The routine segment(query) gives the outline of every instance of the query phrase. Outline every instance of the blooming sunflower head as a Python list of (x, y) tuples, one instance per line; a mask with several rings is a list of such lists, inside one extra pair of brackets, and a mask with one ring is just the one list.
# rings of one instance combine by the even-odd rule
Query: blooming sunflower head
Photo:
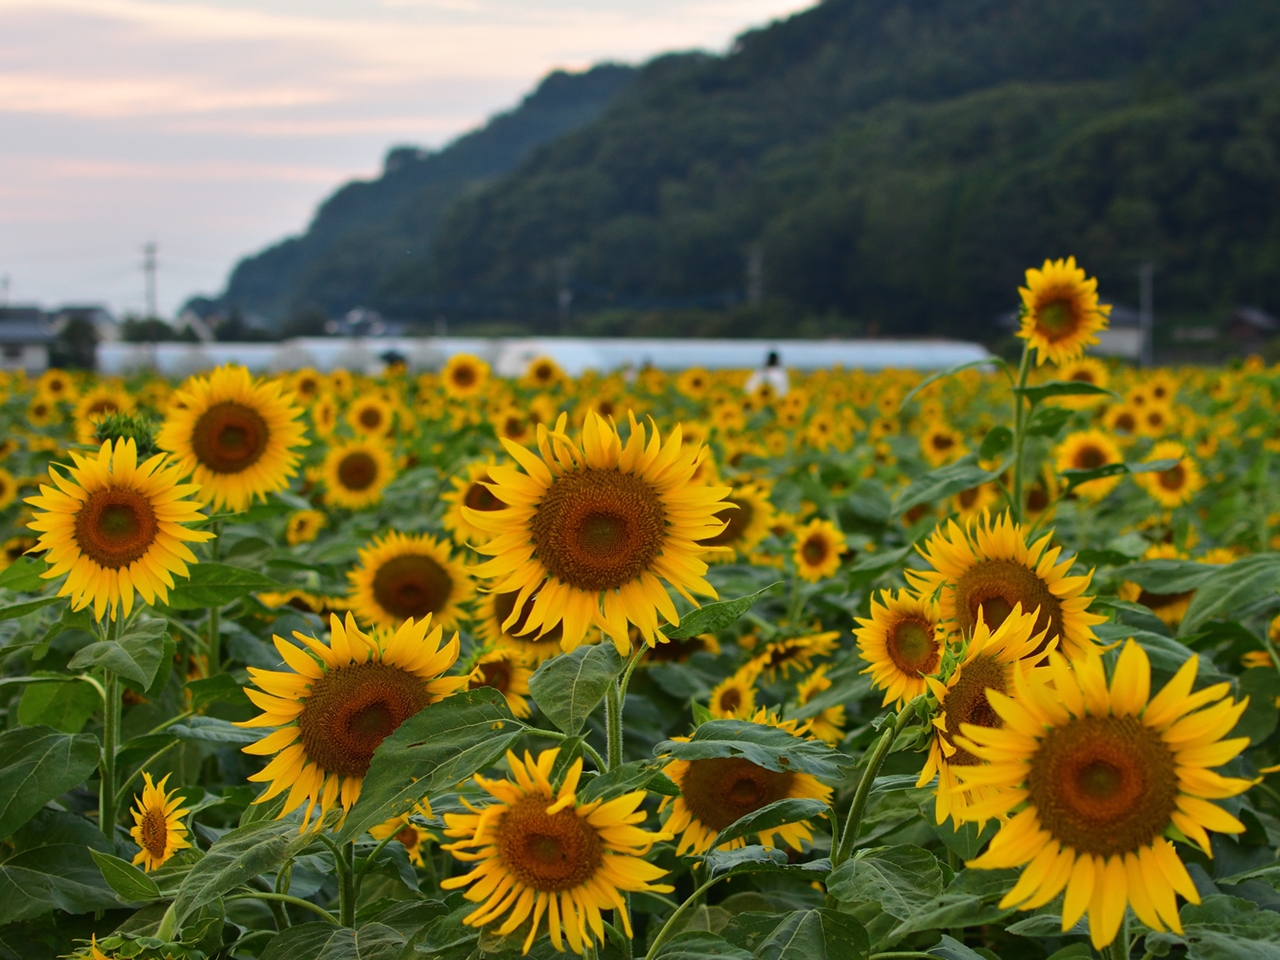
[(466, 889), (465, 898), (480, 905), (464, 919), (472, 927), (500, 923), (496, 932), (503, 937), (528, 924), (522, 951), (527, 953), (540, 932), (544, 918), (553, 945), (563, 952), (565, 940), (574, 953), (604, 941), (603, 910), (615, 910), (628, 937), (633, 936), (624, 893), (671, 891), (671, 886), (657, 883), (667, 872), (645, 860), (654, 843), (668, 837), (642, 829), (645, 813), (638, 809), (647, 794), (638, 790), (612, 799), (578, 803), (576, 792), (584, 766), (580, 757), (567, 767), (558, 786), (553, 785), (552, 774), (559, 749), (551, 749), (534, 758), (526, 751), (523, 760), (511, 752), (506, 753), (512, 779), (491, 780), (478, 774), (472, 779), (494, 800), (465, 814), (445, 813), (446, 835), (455, 841), (444, 846), (455, 858), (475, 865), (467, 874), (442, 881), (443, 889)]
[[(425, 866), (424, 845), (431, 841), (438, 841), (438, 836), (412, 820), (410, 814), (404, 814), (370, 828), (369, 832), (373, 839), (380, 841), (389, 839), (402, 844), (411, 863), (417, 866)], [(429, 806), (419, 804), (416, 812), (420, 815), (428, 818), (431, 814)]]
[[(1110, 374), (1105, 364), (1095, 358), (1087, 357), (1080, 357), (1059, 366), (1053, 379), (1069, 382), (1084, 383), (1106, 389), (1110, 380)], [(1063, 396), (1054, 398), (1053, 402), (1057, 405), (1071, 409), (1088, 409), (1106, 401), (1106, 394), (1085, 394), (1074, 396)]]
[(965, 454), (967, 450), (961, 433), (948, 425), (940, 421), (931, 423), (927, 426), (920, 438), (921, 452), (929, 464), (936, 467), (950, 462)]
[(130, 414), (136, 407), (136, 403), (132, 396), (120, 386), (105, 384), (89, 389), (77, 400), (73, 414), (78, 438), (83, 443), (93, 443), (97, 426), (105, 418), (115, 414)]
[(453, 476), (449, 478), (453, 489), (441, 496), (441, 500), (449, 505), (442, 519), (442, 524), (458, 545), (484, 543), (493, 538), (492, 534), (470, 523), (464, 513), (463, 508), (484, 513), (502, 510), (508, 507), (491, 491), (492, 479), (489, 472), (494, 463), (490, 460), (467, 464), (465, 476)]
[[(1059, 473), (1068, 470), (1094, 470), (1104, 466), (1123, 462), (1123, 455), (1118, 445), (1109, 435), (1097, 428), (1069, 434), (1057, 449), (1056, 466)], [(1093, 502), (1103, 499), (1119, 484), (1121, 477), (1117, 475), (1088, 481), (1074, 488), (1074, 493), (1081, 498)]]
[(514, 716), (522, 719), (530, 717), (530, 706), (525, 698), (529, 693), (529, 680), (532, 674), (529, 662), (522, 650), (510, 647), (500, 646), (479, 657), (469, 679), (469, 690), (488, 686), (502, 693)]
[(931, 597), (914, 595), (905, 590), (894, 593), (882, 591), (878, 600), (872, 598), (870, 619), (859, 619), (855, 634), (861, 656), (869, 665), (863, 672), (870, 673), (875, 687), (884, 690), (883, 707), (892, 702), (901, 704), (927, 691), (925, 677), (937, 673), (941, 665), (946, 636), (937, 602)]
[(146, 871), (156, 870), (179, 850), (191, 847), (187, 838), (187, 829), (180, 819), (191, 811), (181, 808), (184, 799), (174, 791), (166, 793), (165, 788), (169, 775), (165, 776), (158, 784), (153, 783), (151, 774), (144, 772), (144, 790), (136, 800), (136, 806), (132, 813), (136, 825), (129, 832), (141, 849), (132, 861), (134, 865), (141, 864)]
[(329, 449), (321, 469), (326, 487), (325, 503), (358, 511), (373, 506), (381, 500), (383, 491), (396, 474), (393, 458), (382, 442), (376, 439), (359, 439), (353, 441), (337, 443)]
[(1172, 460), (1178, 461), (1166, 470), (1134, 474), (1134, 480), (1160, 505), (1168, 510), (1186, 504), (1204, 484), (1203, 477), (1195, 460), (1189, 456), (1183, 444), (1175, 441), (1163, 441), (1155, 445), (1147, 459), (1151, 461)]
[[(834, 746), (843, 739), (846, 720), (845, 706), (837, 704), (823, 709), (808, 719), (809, 730), (812, 735)], [(827, 665), (822, 665), (814, 670), (797, 685), (796, 698), (799, 705), (804, 707), (833, 686), (833, 682), (827, 675)]]
[(406, 535), (393, 531), (383, 537), (377, 538), (359, 551), (359, 565), (348, 573), (352, 609), (363, 623), (386, 629), (394, 629), (406, 619), (432, 617), (438, 625), (447, 628), (455, 623), (461, 612), (461, 605), (471, 598), (475, 587), (463, 566), (452, 558), (447, 545), (428, 535)]
[(1096, 279), (1086, 277), (1085, 272), (1077, 266), (1073, 256), (1063, 260), (1046, 260), (1039, 270), (1033, 268), (1026, 271), (1026, 287), (1018, 289), (1022, 299), (1022, 317), (1018, 335), (1036, 350), (1037, 365), (1052, 362), (1060, 365), (1073, 361), (1081, 355), (1085, 347), (1099, 343), (1096, 333), (1107, 326), (1111, 306), (1098, 303)]
[(830, 655), (836, 646), (840, 631), (828, 631), (771, 642), (753, 660), (754, 667), (762, 672), (768, 682), (787, 677), (794, 671), (806, 671), (811, 669), (815, 658)]
[(450, 358), (441, 373), (441, 382), (447, 394), (456, 399), (473, 397), (485, 390), (490, 370), (488, 363), (471, 354), (459, 353)]
[(362, 437), (375, 439), (384, 437), (391, 433), (394, 426), (394, 414), (392, 406), (385, 398), (375, 395), (358, 397), (349, 406), (346, 415), (347, 421), (355, 432)]
[(188, 576), (187, 563), (197, 562), (186, 543), (210, 540), (213, 534), (187, 528), (183, 524), (205, 520), (197, 504), (184, 498), (197, 492), (197, 485), (179, 483), (183, 471), (166, 463), (166, 456), (160, 453), (139, 464), (133, 439), (103, 443), (96, 457), (85, 458), (72, 451), (73, 466), (64, 475), (51, 465), (49, 473), (56, 486), (40, 485), (40, 495), (25, 499), (37, 510), (28, 526), (39, 532), (38, 547), (47, 551), (44, 558), (50, 567), (40, 576), (49, 579), (67, 575), (58, 595), (71, 597), (73, 610), (92, 605), (98, 620), (109, 610), (113, 620), (122, 605), (126, 616), (132, 611), (135, 589), (147, 603), (166, 602), (175, 575)]
[(314, 510), (302, 510), (289, 515), (286, 526), (286, 539), (289, 545), (295, 545), (315, 541), (320, 531), (327, 523), (327, 517), (323, 512)]
[(758, 664), (752, 662), (737, 671), (712, 689), (709, 699), (709, 711), (712, 717), (719, 719), (733, 719), (749, 717), (756, 712), (756, 693), (755, 684), (760, 672)]
[(477, 635), (488, 646), (501, 645), (517, 650), (534, 666), (561, 653), (562, 626), (558, 623), (539, 634), (523, 632), (529, 614), (537, 600), (536, 592), (517, 610), (518, 591), (504, 593), (492, 592), (483, 594), (479, 603)]
[(1232, 702), (1226, 682), (1192, 692), (1199, 658), (1191, 657), (1157, 695), (1150, 696), (1150, 662), (1141, 647), (1130, 639), (1121, 652), (1109, 685), (1100, 658), (1093, 654), (1072, 662), (1052, 653), (1046, 670), (1016, 676), (1013, 696), (995, 690), (989, 697), (990, 708), (1001, 721), (999, 727), (962, 725), (960, 743), (986, 763), (958, 771), (963, 791), (983, 790), (987, 798), (960, 811), (961, 819), (1008, 818), (985, 854), (968, 864), (976, 868), (1027, 867), (1001, 904), (1032, 910), (1064, 892), (1062, 927), (1069, 930), (1088, 911), (1092, 944), (1099, 949), (1114, 940), (1128, 904), (1150, 929), (1181, 931), (1175, 894), (1198, 904), (1198, 892), (1165, 832), (1174, 829), (1212, 857), (1208, 831), (1242, 833), (1245, 825), (1212, 801), (1234, 796), (1251, 787), (1251, 781), (1223, 776), (1212, 770), (1235, 758), (1249, 743), (1248, 737), (1223, 739), (1235, 726), (1248, 701)]
[(631, 416), (629, 437), (624, 445), (615, 426), (589, 411), (578, 443), (563, 434), (568, 419), (562, 414), (553, 433), (538, 427), (538, 453), (504, 440), (505, 448), (524, 470), (504, 465), (490, 467), (490, 490), (508, 508), (489, 512), (462, 508), (468, 522), (494, 537), (478, 549), (493, 558), (475, 568), (478, 575), (497, 578), (496, 591), (518, 593), (517, 602), (503, 629), (510, 629), (532, 595), (539, 595), (525, 619), (524, 633), (540, 634), (562, 623), (564, 649), (572, 649), (582, 642), (593, 623), (625, 651), (629, 646), (628, 623), (635, 625), (650, 645), (658, 641), (659, 616), (674, 624), (680, 620), (663, 580), (692, 602), (691, 591), (714, 597), (699, 543), (724, 529), (716, 513), (729, 489), (694, 484), (691, 478), (705, 452), (683, 445), (678, 425), (664, 445), (654, 427), (651, 434)]
[(793, 556), (798, 576), (809, 582), (815, 582), (835, 574), (841, 564), (841, 557), (847, 548), (845, 536), (834, 524), (827, 520), (815, 519), (797, 529)]
[(551, 357), (539, 356), (530, 361), (520, 382), (524, 386), (534, 389), (541, 390), (551, 389), (561, 385), (567, 380), (567, 376), (561, 367)]
[(270, 784), (255, 802), (262, 803), (289, 789), (281, 817), (307, 802), (302, 826), (304, 830), (318, 807), (317, 830), (337, 803), (345, 815), (356, 801), (375, 750), (401, 723), (429, 705), (467, 686), (467, 678), (442, 676), (456, 661), (460, 644), (456, 635), (442, 646), (442, 627), (432, 625), (430, 617), (404, 620), (397, 630), (380, 638), (362, 633), (349, 613), (344, 623), (333, 613), (328, 644), (296, 632), (301, 648), (277, 636), (274, 644), (291, 672), (248, 668), (257, 689), (246, 688), (246, 694), (264, 713), (239, 726), (279, 728), (243, 750), (248, 754), (275, 757), (249, 780)]
[(255, 382), (246, 368), (228, 365), (218, 368), (208, 377), (194, 377), (175, 393), (175, 402), (157, 435), (157, 446), (174, 454), (185, 474), (191, 474), (214, 507), (243, 512), (255, 497), (264, 499), (267, 493), (283, 489), (296, 471), (300, 455), (296, 449), (307, 444), (300, 408), (293, 405), (293, 395), (283, 393), (278, 381)]
[(764, 486), (754, 483), (735, 486), (725, 500), (718, 517), (725, 521), (724, 529), (713, 536), (700, 541), (701, 546), (719, 550), (709, 556), (727, 562), (749, 555), (768, 535), (775, 521), (775, 511)]

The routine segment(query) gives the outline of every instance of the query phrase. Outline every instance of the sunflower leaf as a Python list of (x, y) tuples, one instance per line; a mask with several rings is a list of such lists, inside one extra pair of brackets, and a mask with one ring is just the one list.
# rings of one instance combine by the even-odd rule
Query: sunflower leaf
[(712, 876), (734, 876), (765, 872), (772, 873), (787, 873), (807, 875), (827, 875), (831, 869), (830, 861), (825, 858), (799, 863), (791, 863), (787, 852), (773, 847), (768, 848), (758, 845), (749, 845), (731, 850), (714, 849), (700, 857)]
[(0, 856), (0, 924), (7, 924), (48, 913), (53, 908), (75, 914), (120, 907), (116, 894), (105, 884), (90, 854), (90, 849), (107, 850), (107, 840), (97, 828), (82, 817), (68, 812), (44, 809), (15, 833), (11, 847)]
[(150, 687), (164, 659), (165, 649), (164, 638), (168, 630), (167, 621), (159, 619), (137, 621), (120, 639), (95, 642), (77, 651), (69, 663), (70, 669), (83, 669), (95, 667), (112, 670), (122, 677), (135, 682), (145, 689)]
[(395, 960), (401, 955), (406, 941), (404, 935), (393, 929), (380, 923), (368, 923), (356, 929), (337, 927), (321, 921), (301, 924), (286, 929), (275, 936), (260, 956), (261, 960), (359, 960)]
[(1131, 471), (1125, 463), (1112, 463), (1089, 469), (1067, 469), (1059, 472), (1059, 476), (1067, 482), (1067, 493), (1084, 484), (1096, 480), (1125, 474)]
[(685, 931), (674, 936), (660, 947), (654, 957), (669, 960), (704, 960), (704, 958), (724, 958), (724, 960), (752, 960), (752, 955), (742, 948), (734, 945), (713, 933), (702, 931)]
[(1070, 419), (1074, 416), (1074, 412), (1068, 408), (1051, 406), (1038, 409), (1029, 420), (1027, 430), (1029, 436), (1055, 437)]
[(0, 838), (8, 837), (29, 820), (48, 803), (79, 784), (95, 770), (100, 760), (100, 751), (97, 739), (90, 735), (66, 735), (46, 726), (18, 727), (0, 735), (0, 796)]
[(803, 739), (777, 727), (741, 720), (714, 720), (700, 725), (688, 741), (665, 740), (654, 748), (657, 755), (668, 755), (680, 760), (740, 757), (767, 769), (782, 772), (801, 772), (828, 779), (840, 779), (842, 768), (853, 765), (853, 759), (840, 753), (821, 741)]
[(894, 503), (893, 514), (899, 516), (917, 505), (935, 503), (964, 490), (979, 486), (997, 478), (1003, 470), (1003, 466), (991, 472), (978, 466), (978, 454), (969, 454), (950, 464), (928, 472), (915, 480), (903, 490)]
[(581, 646), (570, 653), (544, 661), (530, 678), (529, 685), (531, 695), (541, 711), (558, 729), (571, 736), (576, 736), (582, 729), (587, 719), (604, 697), (608, 688), (624, 670), (625, 662), (610, 641), (598, 644)]
[(783, 583), (783, 581), (776, 581), (754, 593), (740, 598), (707, 604), (691, 612), (683, 617), (679, 625), (665, 632), (665, 636), (670, 640), (684, 640), (704, 634), (717, 632), (732, 624), (745, 615), (761, 597)]
[(16, 619), (60, 601), (63, 597), (54, 596), (31, 600), (0, 607), (0, 621)]
[(1172, 559), (1155, 559), (1122, 566), (1112, 572), (1112, 576), (1137, 583), (1141, 587), (1152, 594), (1167, 595), (1194, 591), (1220, 568), (1212, 565), (1198, 563), (1190, 560)]
[(990, 460), (1010, 449), (1013, 444), (1013, 433), (1007, 426), (997, 425), (990, 430), (983, 440), (978, 455), (985, 460)]
[(820, 816), (830, 814), (829, 806), (821, 800), (805, 798), (786, 798), (766, 805), (738, 819), (719, 832), (716, 841), (717, 845), (722, 845), (742, 837)]
[(879, 904), (884, 912), (899, 920), (904, 920), (942, 894), (944, 887), (943, 874), (937, 858), (927, 850), (910, 844), (903, 844), (860, 851), (858, 856), (843, 863), (831, 875), (827, 884), (829, 895), (844, 903), (872, 902)]
[(1092, 396), (1103, 395), (1113, 397), (1118, 396), (1105, 388), (1083, 381), (1052, 381), (1042, 384), (1018, 388), (1014, 387), (1014, 392), (1025, 397), (1034, 405), (1052, 397), (1065, 396)]
[(219, 563), (208, 562), (192, 565), (189, 569), (190, 577), (185, 580), (178, 579), (175, 586), (169, 593), (168, 608), (176, 610), (191, 610), (224, 606), (257, 591), (271, 591), (284, 589), (277, 581), (255, 571)]
[(49, 568), (43, 560), (24, 556), (15, 560), (0, 573), (0, 586), (16, 592), (29, 593), (40, 591), (51, 582), (40, 576)]
[[(1178, 635), (1184, 637), (1194, 634), (1206, 623), (1215, 618), (1238, 619), (1242, 609), (1274, 594), (1280, 587), (1280, 553), (1268, 552), (1245, 557), (1229, 565), (1216, 568), (1213, 574), (1198, 587), (1179, 628)], [(1233, 616), (1225, 616), (1229, 611)]]
[(725, 937), (735, 944), (752, 951), (756, 960), (858, 960), (867, 956), (870, 946), (867, 931), (854, 916), (827, 909), (808, 909), (782, 915), (753, 913), (738, 914), (724, 931)]
[(124, 860), (106, 853), (91, 849), (90, 853), (106, 882), (125, 903), (149, 902), (160, 898), (160, 890), (154, 880), (141, 870)]

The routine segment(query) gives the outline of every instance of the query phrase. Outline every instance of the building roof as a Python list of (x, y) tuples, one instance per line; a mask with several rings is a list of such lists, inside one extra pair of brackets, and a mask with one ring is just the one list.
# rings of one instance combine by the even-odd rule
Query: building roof
[(0, 319), (0, 344), (50, 344), (55, 337), (41, 323), (19, 320), (8, 320)]

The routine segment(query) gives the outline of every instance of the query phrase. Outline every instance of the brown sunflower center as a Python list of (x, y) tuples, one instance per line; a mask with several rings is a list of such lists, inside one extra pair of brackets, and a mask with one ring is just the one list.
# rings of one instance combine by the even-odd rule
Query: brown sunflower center
[(956, 753), (949, 759), (949, 763), (963, 766), (978, 765), (983, 761), (954, 743), (954, 738), (964, 723), (991, 728), (1002, 728), (1002, 722), (987, 699), (986, 690), (993, 689), (1003, 693), (1008, 693), (1004, 666), (991, 657), (981, 655), (963, 665), (959, 679), (948, 691), (944, 702), (946, 730), (942, 735), (956, 748)]
[(454, 584), (451, 576), (433, 557), (423, 554), (406, 554), (389, 559), (380, 566), (374, 576), (372, 587), (374, 598), (383, 609), (399, 619), (413, 618), (419, 619), (430, 613), (435, 614), (444, 609), (453, 593)]
[(1079, 327), (1079, 318), (1075, 305), (1072, 300), (1066, 297), (1059, 297), (1039, 305), (1037, 312), (1037, 325), (1040, 331), (1048, 340), (1055, 341), (1070, 336)]
[(1073, 459), (1073, 466), (1077, 469), (1096, 469), (1106, 464), (1108, 460), (1106, 452), (1096, 446), (1086, 444), (1077, 450)]
[(684, 801), (694, 816), (707, 827), (719, 831), (744, 816), (764, 806), (789, 796), (794, 777), (794, 773), (772, 771), (741, 758), (692, 759), (680, 785)]
[(1035, 514), (1041, 513), (1049, 506), (1050, 498), (1048, 491), (1045, 487), (1038, 484), (1028, 490), (1026, 501), (1026, 507), (1028, 512)]
[(337, 478), (344, 488), (355, 491), (364, 491), (374, 484), (378, 475), (378, 464), (374, 457), (364, 451), (353, 451), (342, 458), (337, 467)]
[[(563, 635), (563, 623), (558, 623), (540, 636), (533, 633), (521, 636), (521, 632), (525, 629), (537, 595), (536, 592), (527, 600), (514, 624), (505, 631), (510, 635), (518, 637), (522, 643), (535, 644), (544, 649), (548, 649), (558, 645)], [(494, 601), (494, 613), (499, 625), (504, 624), (512, 613), (519, 595), (517, 591), (497, 594)]]
[(813, 534), (806, 539), (801, 547), (801, 555), (806, 564), (810, 566), (819, 566), (825, 562), (830, 554), (831, 546), (826, 537), (820, 534)]
[(954, 588), (957, 621), (962, 632), (968, 637), (976, 626), (980, 611), (985, 624), (993, 631), (1000, 626), (1019, 602), (1024, 613), (1038, 611), (1033, 632), (1038, 633), (1047, 627), (1046, 642), (1063, 633), (1063, 611), (1059, 601), (1035, 572), (1017, 562), (1005, 560), (987, 560), (976, 563), (958, 578)]
[(1132, 433), (1136, 428), (1136, 421), (1132, 413), (1125, 411), (1116, 416), (1113, 427), (1117, 430), (1128, 433)]
[(955, 444), (955, 440), (951, 435), (943, 433), (937, 433), (932, 436), (931, 441), (933, 448), (939, 451), (945, 451), (951, 449)]
[(1069, 379), (1074, 382), (1081, 382), (1093, 384), (1096, 380), (1094, 373), (1087, 369), (1081, 369), (1072, 373)]
[(587, 468), (556, 478), (539, 505), (529, 527), (538, 557), (551, 574), (570, 586), (586, 591), (614, 590), (637, 579), (648, 570), (665, 542), (665, 516), (662, 502), (655, 490), (640, 477), (614, 470)]
[(358, 420), (361, 426), (367, 430), (375, 430), (381, 427), (383, 423), (383, 416), (381, 411), (377, 407), (371, 406), (366, 406), (359, 411)]
[(116, 569), (125, 567), (144, 556), (155, 541), (159, 531), (159, 524), (150, 500), (140, 492), (124, 488), (111, 487), (92, 492), (77, 512), (75, 522), (75, 539), (81, 551), (101, 567)]
[(940, 660), (940, 646), (934, 641), (934, 626), (926, 621), (914, 618), (901, 620), (891, 626), (886, 635), (886, 651), (897, 668), (903, 673), (913, 677), (934, 673)]
[(730, 546), (738, 542), (743, 536), (753, 517), (754, 509), (749, 501), (731, 496), (724, 501), (738, 509), (724, 508), (716, 513), (717, 518), (726, 522), (725, 528), (719, 533), (712, 537), (698, 541), (699, 545), (717, 547)]
[(153, 858), (159, 859), (163, 858), (167, 850), (168, 836), (168, 826), (166, 818), (162, 809), (155, 807), (148, 807), (143, 815), (140, 830), (142, 845)]
[(416, 827), (410, 824), (407, 824), (395, 834), (394, 839), (401, 843), (407, 851), (413, 852), (418, 846), (420, 841), (420, 836)]
[(1180, 463), (1167, 470), (1160, 472), (1157, 476), (1159, 484), (1162, 488), (1172, 491), (1181, 491), (1185, 485), (1186, 475), (1184, 467)]
[(431, 698), (421, 679), (397, 666), (376, 662), (366, 662), (331, 670), (312, 683), (299, 718), (300, 737), (308, 760), (317, 763), (323, 771), (345, 777), (360, 777), (366, 773), (375, 750), (400, 724), (430, 703)]
[(508, 505), (496, 497), (485, 483), (491, 482), (491, 478), (486, 473), (471, 483), (466, 492), (463, 499), (464, 505), (474, 510), (487, 512), (505, 509)]
[(505, 694), (511, 686), (511, 675), (510, 666), (507, 662), (499, 660), (480, 664), (479, 668), (482, 678), (479, 685), (493, 688)]
[(217, 473), (238, 473), (247, 469), (259, 460), (265, 451), (269, 440), (269, 430), (265, 421), (257, 411), (240, 403), (229, 401), (213, 405), (198, 418), (193, 429), (191, 441), (194, 452), (200, 464)]
[(107, 413), (117, 413), (120, 409), (118, 404), (113, 398), (101, 398), (89, 405), (86, 412), (89, 416)]
[(453, 369), (451, 377), (454, 384), (461, 387), (468, 387), (475, 383), (476, 377), (476, 372), (471, 366), (463, 364)]
[(742, 705), (743, 701), (743, 697), (741, 689), (734, 687), (730, 687), (722, 692), (719, 696), (717, 705), (720, 710), (724, 712), (736, 712)]
[(573, 889), (591, 880), (603, 864), (604, 844), (597, 830), (571, 807), (549, 815), (545, 811), (553, 798), (532, 794), (522, 798), (507, 808), (496, 824), (497, 845), (503, 865), (524, 885), (540, 891), (561, 891)]
[(1058, 841), (1079, 851), (1104, 857), (1141, 848), (1163, 832), (1177, 803), (1178, 787), (1174, 756), (1161, 737), (1134, 717), (1082, 717), (1049, 732), (1031, 760), (1028, 781), (1029, 798), (1044, 828)]

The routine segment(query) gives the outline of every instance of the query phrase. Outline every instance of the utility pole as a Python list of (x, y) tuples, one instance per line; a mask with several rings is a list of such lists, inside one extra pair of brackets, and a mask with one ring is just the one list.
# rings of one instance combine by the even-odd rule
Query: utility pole
[(143, 249), (144, 258), (143, 265), (146, 293), (146, 319), (153, 319), (158, 317), (157, 299), (157, 244), (153, 242), (148, 242)]
[(1139, 324), (1141, 340), (1140, 362), (1143, 367), (1151, 368), (1154, 364), (1154, 349), (1153, 336), (1154, 332), (1153, 287), (1155, 264), (1147, 260), (1139, 267)]

